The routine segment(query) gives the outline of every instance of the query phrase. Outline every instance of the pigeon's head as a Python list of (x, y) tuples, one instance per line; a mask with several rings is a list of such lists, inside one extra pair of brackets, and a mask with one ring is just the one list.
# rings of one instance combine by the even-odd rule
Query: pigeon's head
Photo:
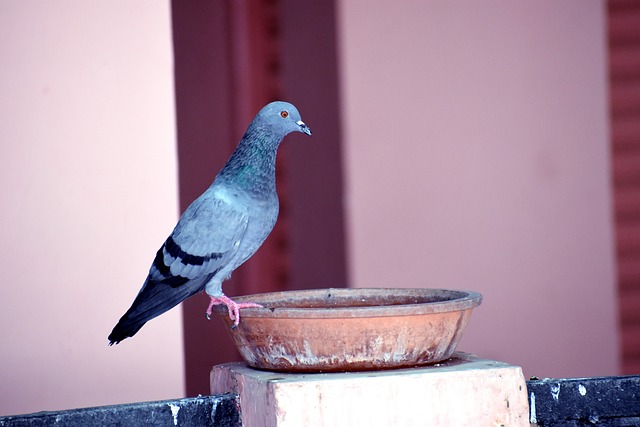
[(256, 121), (259, 121), (263, 126), (267, 126), (271, 128), (278, 134), (283, 137), (292, 132), (296, 131), (304, 133), (311, 136), (312, 132), (302, 120), (300, 114), (295, 106), (290, 103), (281, 101), (274, 101), (263, 107), (256, 117)]

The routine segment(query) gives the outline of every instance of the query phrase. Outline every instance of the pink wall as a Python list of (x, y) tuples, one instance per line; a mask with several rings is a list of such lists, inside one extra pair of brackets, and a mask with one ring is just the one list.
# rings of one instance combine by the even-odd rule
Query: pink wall
[(0, 173), (0, 225), (3, 290), (0, 307), (0, 414), (6, 414), (183, 396), (184, 381), (180, 313), (177, 309), (147, 325), (135, 339), (110, 348), (107, 344), (107, 334), (136, 295), (155, 252), (177, 218), (175, 136), (169, 3), (152, 0), (134, 2), (69, 0), (61, 2), (11, 0), (0, 2), (0, 118), (0, 158), (4, 161)]
[(346, 193), (350, 280), (353, 286), (445, 287), (476, 290), (484, 294), (485, 302), (474, 314), (460, 349), (523, 366), (527, 376), (589, 376), (618, 373), (618, 339), (616, 319), (607, 104), (604, 4), (598, 1), (439, 1), (371, 2), (364, 0), (342, 0), (338, 8), (345, 146)]

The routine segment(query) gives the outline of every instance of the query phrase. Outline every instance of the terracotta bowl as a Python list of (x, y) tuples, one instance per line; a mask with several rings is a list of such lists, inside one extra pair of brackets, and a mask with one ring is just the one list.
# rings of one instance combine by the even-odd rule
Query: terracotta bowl
[(437, 363), (450, 357), (459, 342), (473, 308), (481, 304), (482, 296), (475, 292), (438, 289), (377, 289), (327, 289), (266, 293), (233, 298), (238, 302), (255, 302), (265, 307), (242, 309), (239, 327), (233, 329), (225, 307), (217, 306), (217, 311), (225, 321), (239, 352), (250, 366), (261, 369), (291, 372), (322, 372), (391, 369)]

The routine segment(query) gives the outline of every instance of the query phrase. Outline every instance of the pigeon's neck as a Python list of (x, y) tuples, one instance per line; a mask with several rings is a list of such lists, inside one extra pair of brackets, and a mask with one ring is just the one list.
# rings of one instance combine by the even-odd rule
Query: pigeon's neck
[(265, 195), (275, 192), (275, 166), (277, 149), (283, 138), (274, 135), (266, 129), (251, 125), (225, 166), (219, 174), (219, 178), (250, 193), (258, 195)]

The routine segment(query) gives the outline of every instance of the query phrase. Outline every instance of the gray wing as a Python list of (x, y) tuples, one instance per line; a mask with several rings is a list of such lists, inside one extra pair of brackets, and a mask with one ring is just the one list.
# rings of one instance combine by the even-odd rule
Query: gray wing
[(231, 202), (223, 197), (216, 197), (216, 192), (211, 188), (192, 203), (182, 216), (172, 233), (158, 251), (150, 269), (148, 277), (129, 310), (124, 314), (109, 336), (110, 344), (117, 343), (126, 338), (132, 336), (148, 321), (167, 311), (204, 288), (207, 282), (232, 259), (238, 248), (247, 227), (248, 216), (245, 208)]
[(180, 219), (174, 230), (160, 250), (149, 272), (149, 277), (154, 281), (161, 281), (170, 280), (174, 285), (178, 286), (186, 281), (213, 274), (228, 263), (237, 250), (247, 227), (248, 219), (246, 207), (231, 202), (222, 197), (217, 197), (214, 191), (210, 193), (205, 193), (188, 208)]

